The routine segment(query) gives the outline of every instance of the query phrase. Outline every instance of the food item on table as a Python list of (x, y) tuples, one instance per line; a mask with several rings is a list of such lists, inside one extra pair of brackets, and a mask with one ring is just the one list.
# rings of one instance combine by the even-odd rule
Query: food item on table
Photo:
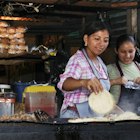
[(67, 121), (70, 123), (79, 123), (94, 122), (113, 122), (118, 121), (133, 120), (140, 120), (140, 116), (139, 116), (136, 114), (132, 112), (125, 112), (119, 115), (115, 114), (110, 114), (106, 116), (102, 117), (98, 117), (88, 118), (72, 118)]
[(112, 96), (108, 91), (104, 89), (103, 91), (98, 93), (99, 94), (95, 94), (94, 92), (90, 94), (88, 101), (90, 108), (95, 112), (99, 114), (104, 114), (108, 113), (113, 110), (113, 109), (115, 105), (115, 104), (114, 100)]
[(79, 118), (69, 119), (68, 122), (71, 123), (77, 123), (90, 122), (106, 122), (110, 121), (108, 118), (104, 117), (96, 117), (98, 118), (94, 117), (92, 118)]
[(0, 121), (31, 121), (36, 122), (37, 121), (34, 115), (35, 114), (29, 114), (21, 112), (19, 113), (17, 113), (11, 116), (5, 115), (4, 115), (0, 117)]
[(140, 116), (139, 116), (136, 114), (132, 112), (127, 111), (123, 113), (114, 118), (115, 121), (126, 120), (140, 120)]

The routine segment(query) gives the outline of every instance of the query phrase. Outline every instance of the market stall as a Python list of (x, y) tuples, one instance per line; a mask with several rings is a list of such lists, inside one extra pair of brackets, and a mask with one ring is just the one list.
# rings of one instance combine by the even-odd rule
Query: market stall
[[(1, 3), (2, 15), (4, 14), (7, 19), (9, 15), (13, 17), (11, 25), (7, 25), (1, 29), (0, 44), (1, 51), (0, 52), (0, 65), (6, 65), (8, 79), (7, 83), (12, 85), (15, 81), (16, 74), (20, 74), (21, 74), (21, 70), (17, 71), (17, 64), (20, 65), (29, 62), (29, 70), (35, 69), (34, 63), (39, 62), (42, 66), (45, 61), (45, 69), (48, 77), (48, 81), (56, 85), (58, 81), (58, 75), (62, 72), (69, 57), (81, 45), (81, 41), (79, 41), (81, 30), (90, 18), (93, 20), (99, 17), (108, 18), (112, 24), (112, 30), (114, 33), (112, 36), (113, 43), (110, 45), (114, 46), (114, 41), (118, 35), (127, 32), (131, 32), (137, 35), (137, 30), (136, 26), (137, 22), (137, 7), (139, 7), (139, 2), (113, 3), (104, 2), (100, 3), (91, 1), (61, 1), (53, 0), (52, 2), (42, 1), (25, 1), (21, 2), (20, 0), (12, 1), (7, 1)], [(55, 94), (53, 94), (53, 106), (51, 110), (53, 115), (53, 118), (47, 118), (47, 120), (38, 120), (34, 112), (36, 109), (40, 108), (35, 101), (36, 101), (35, 96), (43, 100), (37, 100), (43, 109), (45, 104), (46, 111), (48, 111), (47, 97), (43, 94), (38, 94), (41, 91), (37, 91), (38, 95), (32, 94), (31, 90), (26, 100), (25, 104), (22, 104), (22, 97), (19, 104), (17, 99), (11, 100), (11, 96), (7, 96), (11, 101), (7, 103), (12, 106), (14, 110), (10, 108), (6, 109), (4, 107), (1, 115), (5, 115), (4, 111), (9, 110), (10, 113), (6, 116), (0, 117), (0, 139), (5, 140), (62, 140), (123, 140), (140, 140), (140, 118), (123, 120), (115, 120), (111, 119), (107, 120), (99, 120), (92, 118), (85, 120), (60, 119), (55, 117), (60, 112), (56, 112), (57, 108), (60, 109), (61, 105), (60, 99), (62, 94), (57, 91), (56, 94), (58, 99), (57, 101), (57, 106), (55, 100)], [(41, 77), (39, 72), (34, 70), (35, 71), (31, 71), (31, 77), (29, 74), (24, 76), (26, 80), (36, 78), (35, 74), (37, 73), (40, 78), (43, 82), (45, 76)], [(33, 22), (27, 22), (24, 17), (17, 24), (14, 20), (14, 16), (23, 16), (28, 17), (28, 15)], [(23, 28), (25, 31), (18, 31), (19, 25), (27, 26), (29, 29)], [(126, 21), (129, 17), (131, 21), (129, 27), (126, 27), (129, 21)], [(107, 60), (113, 60), (109, 53), (107, 56)], [(55, 48), (53, 52), (52, 58), (49, 51), (53, 48)], [(60, 50), (64, 52), (62, 58), (59, 52)], [(124, 10), (129, 7), (130, 8), (134, 8), (134, 10)], [(6, 100), (2, 100), (2, 104), (4, 105)], [(24, 37), (26, 30), (28, 34)], [(118, 8), (123, 8), (119, 12)], [(9, 68), (13, 65), (14, 65), (13, 69)], [(113, 18), (112, 22), (109, 17)], [(25, 19), (25, 22), (21, 21)], [(112, 50), (113, 47), (108, 50)], [(114, 9), (115, 11), (110, 11)], [(7, 20), (1, 18), (2, 20)], [(22, 80), (20, 75), (20, 80)], [(2, 99), (6, 96), (2, 97)]]

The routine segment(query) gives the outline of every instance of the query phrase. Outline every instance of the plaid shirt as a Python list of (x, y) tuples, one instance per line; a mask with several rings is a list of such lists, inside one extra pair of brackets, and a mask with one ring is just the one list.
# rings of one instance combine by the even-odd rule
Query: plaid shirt
[(62, 111), (63, 111), (69, 106), (74, 106), (75, 103), (80, 103), (84, 102), (88, 100), (89, 92), (90, 91), (84, 88), (80, 88), (73, 91), (66, 91), (62, 90), (62, 87), (65, 80), (69, 77), (71, 77), (75, 79), (91, 79), (95, 77), (94, 73), (93, 73), (91, 68), (89, 64), (86, 59), (81, 50), (78, 50), (69, 60), (65, 69), (65, 71), (64, 73), (60, 75), (60, 80), (57, 86), (64, 94), (64, 99), (63, 104), (61, 110)]

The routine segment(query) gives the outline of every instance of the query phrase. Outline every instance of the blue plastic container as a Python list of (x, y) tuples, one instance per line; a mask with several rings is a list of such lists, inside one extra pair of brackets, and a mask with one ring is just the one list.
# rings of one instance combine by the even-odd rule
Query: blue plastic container
[(24, 90), (26, 87), (34, 84), (33, 82), (24, 82), (26, 83), (20, 82), (15, 82), (13, 86), (13, 90), (16, 94), (16, 101), (21, 103), (22, 101), (22, 95), (24, 91)]

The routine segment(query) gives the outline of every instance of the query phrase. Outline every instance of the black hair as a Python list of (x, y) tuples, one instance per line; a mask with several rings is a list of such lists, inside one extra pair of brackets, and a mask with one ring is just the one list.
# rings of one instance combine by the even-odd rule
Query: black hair
[(87, 25), (86, 26), (84, 30), (84, 35), (87, 34), (88, 36), (98, 31), (103, 30), (107, 30), (110, 34), (110, 29), (108, 24), (106, 23), (108, 22), (97, 20), (99, 21), (97, 21), (90, 23)]
[(132, 35), (124, 34), (122, 35), (121, 35), (117, 38), (116, 45), (116, 50), (118, 50), (121, 45), (126, 42), (132, 42), (130, 43), (134, 44), (134, 48), (136, 46), (136, 42), (133, 36)]

